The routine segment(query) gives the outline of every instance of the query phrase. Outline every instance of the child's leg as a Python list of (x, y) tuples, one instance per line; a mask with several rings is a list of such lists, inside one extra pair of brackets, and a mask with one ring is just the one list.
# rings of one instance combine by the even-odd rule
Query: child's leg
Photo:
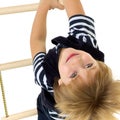
[(74, 15), (79, 14), (85, 15), (85, 13), (81, 2), (79, 1), (81, 0), (63, 0), (63, 3), (66, 11), (69, 18)]

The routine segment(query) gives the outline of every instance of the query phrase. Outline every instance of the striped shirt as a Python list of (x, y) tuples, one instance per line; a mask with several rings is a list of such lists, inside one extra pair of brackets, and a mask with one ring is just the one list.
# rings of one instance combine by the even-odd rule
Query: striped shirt
[[(98, 49), (98, 47), (95, 34), (94, 21), (93, 19), (87, 16), (81, 15), (74, 15), (76, 16), (72, 16), (69, 20), (69, 33), (67, 33), (71, 36), (73, 36), (79, 40), (83, 40), (81, 41), (83, 42), (90, 45), (95, 48)], [(45, 71), (43, 65), (44, 59), (46, 55), (46, 53), (41, 52), (37, 54), (36, 55), (33, 60), (34, 73), (35, 77), (35, 82), (43, 88), (41, 89), (44, 89), (48, 91), (48, 93), (53, 94), (54, 92), (53, 88), (53, 84), (54, 83), (50, 84), (48, 78), (46, 76)], [(48, 110), (48, 113), (51, 119), (52, 120), (63, 120), (65, 119), (57, 116), (59, 116), (57, 112), (53, 110)], [(57, 51), (58, 48), (60, 44), (59, 44), (55, 47), (56, 51)]]

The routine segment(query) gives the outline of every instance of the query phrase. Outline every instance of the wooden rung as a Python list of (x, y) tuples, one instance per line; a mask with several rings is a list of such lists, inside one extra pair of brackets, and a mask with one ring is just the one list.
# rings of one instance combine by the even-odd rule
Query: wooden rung
[(17, 120), (29, 117), (33, 116), (37, 114), (37, 110), (35, 109), (31, 109), (33, 110), (30, 110), (19, 113), (11, 115), (10, 116), (1, 118), (1, 120)]
[(17, 13), (22, 12), (33, 11), (37, 10), (39, 3), (36, 3), (32, 4), (20, 5), (16, 6), (4, 7), (0, 8), (0, 15), (7, 14)]
[(30, 65), (32, 65), (32, 59), (26, 59), (24, 60), (16, 61), (2, 64), (0, 64), (0, 71), (11, 69), (15, 68), (22, 67)]

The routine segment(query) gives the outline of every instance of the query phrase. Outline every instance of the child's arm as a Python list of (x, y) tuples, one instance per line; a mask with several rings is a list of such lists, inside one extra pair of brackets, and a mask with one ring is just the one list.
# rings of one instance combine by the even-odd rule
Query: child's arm
[(68, 18), (69, 18), (74, 15), (79, 14), (85, 15), (85, 12), (81, 3), (80, 0), (63, 0), (63, 2), (66, 12), (68, 16)]
[(37, 11), (33, 24), (32, 29), (30, 41), (31, 51), (32, 57), (34, 57), (36, 53), (41, 52), (39, 51), (44, 52), (46, 51), (45, 45), (46, 33), (46, 21), (47, 13), (49, 9), (49, 6), (45, 5), (41, 5), (43, 4), (41, 2), (40, 4)]
[(45, 42), (46, 40), (46, 24), (47, 14), (50, 9), (59, 8), (59, 9), (63, 9), (64, 7), (60, 4), (59, 3), (57, 0), (41, 0), (39, 6), (34, 20), (31, 34), (30, 41), (31, 51), (32, 57), (34, 57), (36, 53), (41, 52), (46, 52)]

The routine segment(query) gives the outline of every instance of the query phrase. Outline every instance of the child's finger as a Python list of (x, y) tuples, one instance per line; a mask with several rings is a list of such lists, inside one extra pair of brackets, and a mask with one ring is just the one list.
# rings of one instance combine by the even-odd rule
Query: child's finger
[(61, 4), (60, 5), (59, 3), (57, 8), (63, 10), (64, 8), (65, 7)]

